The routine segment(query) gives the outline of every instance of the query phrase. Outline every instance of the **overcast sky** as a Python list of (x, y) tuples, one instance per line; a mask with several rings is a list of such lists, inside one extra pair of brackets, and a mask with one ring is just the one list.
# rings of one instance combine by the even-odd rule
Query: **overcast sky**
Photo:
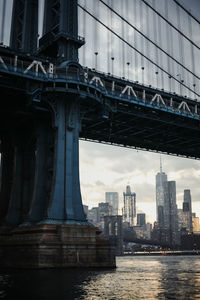
[[(123, 204), (123, 194), (127, 184), (130, 184), (132, 191), (136, 192), (136, 200), (138, 211), (142, 211), (146, 213), (150, 222), (154, 222), (156, 218), (155, 191), (155, 177), (160, 168), (160, 155), (158, 154), (111, 146), (85, 142), (81, 140), (80, 145), (80, 172), (82, 196), (84, 204), (89, 205), (89, 207), (96, 206), (98, 202), (105, 201), (105, 192), (114, 191), (119, 192), (120, 204), (120, 209)], [(175, 180), (177, 191), (177, 203), (179, 208), (182, 208), (183, 194), (184, 189), (191, 189), (193, 211), (200, 217), (200, 162), (193, 160), (164, 155), (161, 155), (163, 164), (163, 170), (168, 176), (168, 180)], [(200, 0), (182, 0), (181, 3), (185, 5), (196, 17), (199, 17), (200, 7)], [(91, 58), (95, 48), (90, 38), (88, 47), (87, 44), (87, 35), (86, 37), (87, 54), (90, 59), (88, 62), (94, 65)], [(195, 42), (199, 44), (199, 27), (192, 23)], [(188, 19), (182, 11), (182, 22), (185, 26), (184, 30), (188, 30), (187, 25)], [(105, 68), (107, 58), (102, 54), (102, 60), (99, 64), (99, 67)], [(170, 20), (175, 22), (173, 11), (169, 11), (169, 16)], [(100, 39), (103, 46), (100, 50), (103, 51), (104, 44), (106, 37), (106, 33), (104, 33), (105, 39)], [(117, 49), (112, 47), (112, 51), (113, 55), (117, 55)], [(164, 0), (155, 0), (155, 4), (159, 4)], [(92, 5), (90, 1), (86, 1), (88, 8)], [(186, 53), (185, 61), (189, 60), (189, 54)], [(187, 43), (185, 48), (187, 52)], [(84, 4), (84, 0), (80, 1)], [(161, 8), (157, 5), (157, 9)], [(106, 18), (106, 13), (103, 17)], [(170, 0), (169, 3), (173, 2)]]
[[(105, 201), (105, 192), (113, 191), (119, 193), (120, 203), (120, 208), (122, 207), (123, 193), (128, 183), (131, 187), (131, 190), (136, 193), (136, 200), (138, 211), (142, 211), (146, 213), (150, 222), (154, 222), (156, 217), (155, 194), (155, 176), (160, 167), (160, 155), (153, 153), (80, 141), (80, 174), (83, 203), (90, 207), (97, 206), (99, 202)], [(145, 66), (145, 70), (144, 79), (145, 83), (161, 86), (162, 82), (162, 76), (161, 74), (156, 84), (155, 72), (151, 72), (153, 68), (140, 57), (136, 55), (127, 48), (123, 49), (119, 42), (103, 29), (99, 27), (91, 33), (91, 28), (94, 28), (90, 19), (86, 17), (86, 30), (83, 26), (84, 15), (79, 11), (80, 20), (79, 21), (80, 35), (85, 35), (86, 39), (86, 46), (80, 50), (80, 61), (88, 66), (94, 67), (94, 54), (95, 50), (99, 50), (98, 64), (98, 68), (105, 72), (111, 70), (110, 57), (116, 56), (115, 74), (121, 76), (125, 73), (125, 77), (127, 77), (127, 68), (122, 65), (122, 52), (125, 52), (124, 64), (129, 61), (131, 62), (129, 73), (130, 79), (142, 81), (142, 77), (141, 66)], [(163, 170), (168, 176), (168, 180), (175, 180), (177, 189), (177, 203), (179, 208), (181, 208), (183, 199), (183, 189), (191, 189), (193, 211), (200, 217), (200, 162), (198, 161), (162, 155)], [(156, 36), (152, 21), (148, 20), (146, 8), (143, 5), (143, 18), (140, 17), (140, 0), (124, 0), (124, 4), (129, 6), (129, 13), (124, 17), (130, 18), (131, 22), (154, 40), (159, 41), (159, 31)], [(165, 1), (168, 1), (169, 7), (168, 19), (177, 26), (177, 18), (174, 8), (169, 6), (175, 5), (172, 0), (148, 0), (153, 5), (162, 13), (167, 14), (164, 10)], [(161, 41), (162, 47), (169, 51), (179, 59), (180, 57), (180, 43), (177, 47), (176, 33), (173, 33), (173, 45), (166, 44), (166, 37)], [(178, 0), (198, 18), (200, 10), (200, 0)], [(6, 24), (4, 34), (4, 41), (7, 45), (9, 40), (10, 8), (13, 0), (6, 0), (7, 5), (6, 16)], [(185, 40), (183, 46), (184, 52), (184, 62), (192, 69), (191, 60), (192, 47)], [(131, 41), (140, 41), (141, 37), (129, 29), (125, 25), (124, 30), (125, 38)], [(186, 35), (189, 35), (189, 20), (187, 14), (181, 12), (181, 25)], [(192, 21), (192, 27), (193, 39), (200, 47), (200, 35), (199, 33), (200, 27)], [(109, 13), (103, 10), (102, 5), (100, 10), (95, 11), (100, 18), (109, 25), (111, 22)], [(167, 69), (176, 72), (181, 71), (177, 65), (172, 70), (172, 63), (168, 64), (166, 59), (159, 54), (160, 61)], [(94, 9), (99, 1), (93, 0), (80, 0), (80, 4), (86, 4), (88, 9)], [(194, 70), (200, 76), (200, 68), (197, 68), (200, 57), (200, 51), (195, 50), (195, 63)], [(151, 49), (154, 56), (155, 52), (151, 46), (141, 42), (140, 46), (143, 51), (151, 55)], [(118, 19), (113, 17), (112, 22), (112, 27), (120, 32), (123, 30)], [(194, 78), (183, 72), (182, 75), (187, 83), (191, 85), (194, 83)], [(121, 0), (113, 0), (116, 9), (120, 8)], [(2, 19), (2, 6), (3, 0), (0, 0), (0, 22)], [(164, 78), (165, 89), (169, 88), (169, 80)], [(163, 25), (161, 35), (165, 36), (166, 25)], [(42, 16), (42, 3), (45, 0), (40, 0), (40, 16)], [(136, 15), (133, 7), (132, 9), (131, 3), (135, 3), (137, 11)], [(96, 34), (100, 34), (101, 39), (97, 39)], [(199, 82), (195, 81), (195, 82), (199, 90)], [(109, 52), (106, 48), (109, 43)], [(152, 16), (152, 12), (149, 12), (149, 16)], [(184, 89), (182, 93), (188, 93)], [(108, 4), (113, 1), (107, 0)], [(40, 26), (40, 33), (43, 31)], [(188, 96), (192, 97), (191, 92)], [(177, 89), (178, 85), (173, 87)]]

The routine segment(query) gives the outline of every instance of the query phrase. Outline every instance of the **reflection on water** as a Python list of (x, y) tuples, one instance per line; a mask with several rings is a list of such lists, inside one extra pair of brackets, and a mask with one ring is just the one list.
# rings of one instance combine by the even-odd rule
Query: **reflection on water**
[(91, 280), (88, 285), (83, 287), (83, 290), (86, 291), (86, 296), (81, 299), (142, 299), (200, 299), (200, 264), (199, 257), (173, 257), (124, 257), (118, 259), (118, 268), (115, 273), (100, 274)]
[(117, 269), (113, 270), (71, 270), (20, 270), (0, 272), (0, 299), (18, 299), (36, 300), (45, 299), (68, 300), (73, 299), (102, 300), (161, 299), (200, 299), (200, 261), (199, 256), (187, 256), (141, 257), (123, 257), (117, 258)]

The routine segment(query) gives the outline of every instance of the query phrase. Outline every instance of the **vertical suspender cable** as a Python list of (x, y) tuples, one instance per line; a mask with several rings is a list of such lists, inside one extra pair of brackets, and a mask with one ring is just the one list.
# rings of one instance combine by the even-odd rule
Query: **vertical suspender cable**
[[(86, 12), (84, 11), (82, 11), (83, 15), (83, 36), (85, 39), (86, 35)], [(83, 66), (86, 66), (86, 45), (83, 45), (82, 49), (83, 53)], [(86, 7), (86, 0), (84, 0), (84, 4), (83, 5), (85, 9)]]
[[(182, 36), (179, 33), (179, 54), (180, 60), (182, 65), (185, 65), (184, 55), (183, 42)], [(181, 7), (177, 6), (177, 12), (178, 28), (180, 32), (181, 29), (181, 23), (180, 8)], [(179, 65), (179, 70), (180, 78), (179, 78), (181, 82), (184, 82), (185, 74), (184, 69), (182, 69)], [(180, 85), (180, 95), (184, 94), (183, 93), (183, 88), (181, 84)]]
[[(126, 43), (122, 42), (122, 77), (125, 77), (125, 44)], [(125, 39), (125, 26), (124, 21), (121, 22), (122, 30), (122, 38)], [(124, 18), (124, 1), (121, 1), (121, 14)]]
[[(112, 33), (111, 35), (111, 41), (110, 39), (111, 45), (110, 56), (109, 58), (112, 64), (111, 58), (112, 59), (114, 56), (113, 50), (114, 46), (114, 38)], [(113, 13), (111, 10), (110, 15), (111, 23), (111, 27), (113, 30)], [(111, 4), (110, 2), (111, 8), (113, 8), (113, 0), (110, 0)], [(111, 70), (112, 74), (114, 73), (113, 66), (111, 67), (112, 71)]]
[[(141, 1), (140, 6), (140, 30), (143, 34), (143, 18), (144, 20), (143, 11), (143, 6)], [(142, 80), (142, 84), (144, 84), (144, 75), (145, 69), (144, 62), (144, 58), (145, 57), (141, 56), (141, 66), (142, 78), (141, 82)], [(141, 48), (141, 52), (144, 53), (144, 38), (142, 37), (140, 37), (141, 45), (140, 44)]]
[(190, 15), (191, 19), (192, 17), (200, 26), (200, 21), (192, 14), (191, 13), (191, 12), (187, 10), (184, 6), (180, 4), (181, 3), (176, 0), (173, 0), (176, 4), (177, 5), (181, 8), (189, 15)]
[[(191, 57), (192, 71), (195, 75), (195, 68), (194, 53), (194, 48), (192, 44), (190, 46)], [(189, 29), (189, 34), (192, 39), (193, 36), (192, 23), (192, 19), (188, 13)], [(194, 75), (193, 77), (193, 81), (192, 85), (195, 92), (196, 83), (196, 79)], [(194, 96), (195, 98), (195, 95)]]
[[(157, 15), (154, 15), (153, 20), (153, 26), (154, 38), (154, 42), (157, 44), (158, 43), (157, 38)], [(158, 89), (159, 82), (158, 78), (159, 74), (157, 68), (155, 68), (154, 77), (154, 79), (156, 75), (156, 83), (155, 85)], [(154, 53), (155, 57), (156, 56), (154, 60), (155, 62), (156, 60), (156, 64), (160, 65), (159, 64), (158, 49), (157, 46)], [(152, 5), (155, 10), (155, 0), (153, 0), (153, 1)]]
[[(135, 52), (134, 58), (135, 56), (135, 64), (134, 68), (135, 80), (137, 81), (139, 80), (138, 73), (138, 54), (135, 50), (134, 54)], [(133, 0), (134, 2), (134, 20), (135, 24), (137, 20), (137, 3), (136, 1), (138, 0)], [(138, 47), (137, 42), (138, 44), (137, 34), (136, 30), (135, 32), (134, 30), (134, 45), (136, 49)]]
[[(131, 56), (129, 55), (130, 51), (129, 46), (128, 48), (126, 44), (126, 59), (125, 63), (126, 69), (126, 78), (129, 80), (130, 79), (129, 76), (130, 60)], [(126, 0), (125, 5), (125, 14), (127, 19), (129, 19), (129, 0)], [(130, 27), (125, 24), (125, 27), (126, 39), (129, 43), (130, 42), (129, 33)]]
[(3, 0), (2, 14), (1, 29), (0, 43), (2, 43), (3, 45), (4, 41), (4, 34), (5, 20), (6, 6), (6, 0)]
[[(114, 75), (114, 59), (115, 61), (114, 53), (113, 49), (115, 49), (115, 37), (112, 33), (111, 36), (111, 58), (110, 56), (111, 64), (111, 74)], [(113, 19), (114, 15), (113, 17), (113, 12), (111, 12), (111, 28), (113, 29), (114, 22)], [(111, 0), (111, 7), (113, 10), (114, 4), (113, 0)]]
[[(161, 48), (163, 48), (163, 44), (162, 41), (163, 41), (162, 37), (162, 33), (161, 31), (163, 27), (162, 24), (162, 19), (160, 18), (158, 18), (158, 43)], [(160, 64), (162, 68), (163, 66), (163, 55), (161, 51), (159, 51), (159, 66)], [(160, 76), (159, 76), (161, 80), (161, 88), (164, 88), (164, 75), (162, 71), (160, 72)]]
[[(145, 5), (145, 10), (146, 26), (146, 33), (148, 37), (149, 39), (150, 37), (150, 29), (149, 14), (150, 12), (148, 6)], [(148, 59), (146, 62), (147, 67), (148, 81), (150, 82), (149, 85), (151, 82), (152, 78), (150, 70), (150, 65)], [(148, 41), (145, 38), (145, 47), (146, 53), (145, 53), (147, 56), (147, 49), (149, 49), (148, 46)], [(149, 45), (150, 48), (152, 46), (150, 45)]]
[[(167, 27), (170, 29), (168, 29), (169, 35), (169, 43), (170, 47), (169, 48), (171, 56), (174, 57), (174, 51), (173, 34), (172, 28), (171, 26)], [(173, 74), (171, 75), (176, 76), (175, 71), (174, 64), (171, 60), (170, 58), (170, 71), (171, 69), (170, 74)], [(175, 81), (171, 79), (171, 86), (172, 92), (175, 92), (175, 86), (176, 82)], [(169, 3), (170, 2), (166, 1), (167, 11), (169, 12)], [(169, 18), (169, 13), (168, 15)]]
[[(97, 59), (96, 66), (97, 70), (100, 66), (100, 58), (101, 56), (99, 52), (100, 50), (100, 43), (99, 41), (100, 37), (99, 24), (98, 22), (94, 22), (96, 23), (96, 49), (98, 50), (96, 50), (98, 54)], [(100, 16), (100, 8), (99, 1), (97, 1), (96, 4), (96, 13), (98, 19)]]
[[(107, 31), (107, 50), (106, 48), (107, 54), (107, 70), (109, 74), (111, 71), (111, 60), (110, 56), (111, 50), (111, 35), (112, 35), (110, 31)], [(112, 28), (111, 25), (111, 17), (112, 11), (108, 9), (107, 8), (107, 13), (108, 27), (111, 28)], [(110, 0), (108, 0), (108, 4), (109, 6), (111, 5)]]
[[(96, 70), (98, 67), (98, 63), (97, 65), (98, 59), (98, 45), (97, 28), (97, 23), (95, 19), (93, 21), (93, 53), (94, 61), (93, 66)], [(99, 17), (98, 14), (99, 10), (98, 7), (99, 1), (93, 1), (93, 16), (94, 14), (97, 18)]]
[[(148, 57), (144, 54), (142, 54), (139, 50), (129, 43), (124, 39), (115, 31), (111, 29), (104, 23), (100, 20), (98, 19), (88, 11), (87, 12), (88, 14), (98, 22), (105, 28), (110, 31), (124, 43), (128, 45), (129, 47), (133, 49), (141, 55), (139, 56), (144, 56), (144, 58), (148, 60), (158, 69), (162, 70), (165, 74), (170, 75), (167, 71), (157, 64), (152, 59)], [(172, 75), (175, 82), (178, 82), (179, 85), (180, 83), (180, 81), (173, 75)], [(184, 86), (188, 89), (190, 89), (191, 88), (187, 86), (183, 83), (181, 83)], [(77, 5), (83, 9), (85, 8), (79, 4)], [(195, 92), (196, 95), (199, 96), (199, 94)]]
[[(171, 46), (172, 48), (170, 41), (170, 28), (172, 27), (169, 27), (167, 21), (165, 24), (167, 43), (167, 52), (171, 55), (172, 55)], [(169, 56), (167, 56), (167, 61), (168, 73), (171, 74), (171, 61)], [(165, 18), (168, 19), (168, 1), (165, 1)], [(168, 76), (169, 91), (172, 92), (172, 80), (171, 76)]]

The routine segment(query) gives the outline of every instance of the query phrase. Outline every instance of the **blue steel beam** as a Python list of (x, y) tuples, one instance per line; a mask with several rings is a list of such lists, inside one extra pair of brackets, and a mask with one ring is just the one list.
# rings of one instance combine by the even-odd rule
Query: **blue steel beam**
[[(147, 107), (151, 109), (159, 110), (177, 115), (181, 115), (193, 119), (199, 119), (200, 111), (200, 103), (196, 101), (161, 90), (155, 89), (135, 83), (98, 73), (93, 71), (89, 73), (84, 73), (72, 76), (65, 69), (65, 73), (59, 73), (59, 68), (55, 74), (48, 73), (49, 66), (42, 65), (42, 62), (38, 61), (30, 62), (24, 62), (20, 60), (17, 61), (18, 67), (14, 66), (16, 60), (4, 56), (0, 56), (1, 61), (0, 64), (0, 71), (3, 74), (8, 74), (40, 81), (41, 82), (48, 82), (49, 86), (53, 86), (53, 87), (65, 91), (69, 90), (70, 84), (75, 84), (76, 86), (75, 90), (79, 93), (81, 92), (81, 87), (85, 86), (98, 92), (100, 97), (104, 97), (114, 102), (116, 100), (120, 102), (136, 104)], [(20, 68), (20, 63), (22, 66), (26, 65), (26, 68)], [(50, 87), (46, 88), (50, 91)], [(8, 60), (9, 64), (6, 64)]]
[(45, 56), (54, 58), (58, 63), (62, 63), (71, 60), (78, 61), (78, 50), (84, 43), (84, 38), (79, 37), (78, 33), (77, 0), (45, 0), (44, 17), (43, 31), (43, 35), (39, 42), (39, 53), (45, 55)]
[(26, 53), (35, 53), (37, 49), (38, 35), (38, 0), (14, 0), (13, 5), (12, 21), (11, 28), (10, 46), (14, 50)]
[[(5, 74), (12, 75), (16, 78), (25, 78), (31, 82), (40, 82), (41, 86), (38, 92), (37, 88), (35, 93), (62, 93), (78, 95), (83, 99), (81, 103), (83, 111), (86, 111), (83, 121), (83, 130), (81, 134), (82, 138), (97, 140), (104, 142), (116, 144), (123, 144), (128, 147), (130, 146), (134, 147), (133, 141), (120, 137), (119, 142), (116, 139), (108, 140), (112, 137), (119, 131), (117, 127), (108, 138), (107, 133), (111, 130), (107, 126), (103, 137), (95, 129), (96, 126), (100, 130), (107, 125), (106, 119), (101, 119), (104, 110), (108, 111), (108, 122), (111, 114), (118, 116), (120, 111), (125, 117), (125, 131), (130, 132), (131, 126), (128, 121), (132, 118), (140, 117), (140, 126), (144, 126), (145, 120), (149, 120), (153, 122), (157, 122), (156, 128), (143, 131), (149, 133), (149, 139), (157, 134), (166, 136), (166, 144), (158, 149), (153, 143), (148, 145), (148, 149), (173, 153), (194, 157), (199, 157), (198, 149), (183, 153), (173, 145), (174, 150), (167, 146), (167, 141), (168, 137), (167, 126), (169, 125), (172, 132), (169, 138), (181, 142), (178, 137), (173, 137), (174, 128), (182, 128), (182, 130), (191, 130), (189, 141), (193, 135), (199, 134), (199, 111), (200, 107), (198, 102), (163, 91), (140, 85), (120, 79), (91, 71), (85, 76), (84, 70), (75, 75), (64, 72), (59, 73), (58, 69), (56, 74), (43, 73), (39, 66), (39, 72), (35, 71), (36, 64), (26, 72), (21, 68), (14, 67), (6, 63), (6, 68), (1, 64), (0, 72), (3, 76), (0, 82), (3, 84), (3, 79)], [(157, 103), (151, 103), (155, 93), (160, 94), (168, 106), (161, 102)], [(121, 92), (127, 87), (132, 87), (138, 97), (133, 94), (129, 95)], [(186, 103), (190, 109), (190, 111), (178, 108), (181, 103)], [(95, 76), (101, 79), (105, 86), (103, 86), (96, 81), (91, 81)], [(116, 88), (120, 86), (120, 91), (112, 91), (112, 85), (114, 81)], [(134, 145), (140, 148), (145, 148), (145, 144), (138, 140), (140, 144)], [(28, 91), (30, 97), (34, 97), (34, 93), (35, 89)], [(43, 63), (44, 68), (48, 73), (48, 64)], [(145, 137), (136, 129), (137, 136)], [(173, 96), (173, 106), (170, 106), (170, 100)], [(146, 99), (141, 98), (144, 91), (146, 95)], [(26, 65), (27, 69), (31, 64), (31, 60)], [(89, 113), (90, 110), (98, 112), (96, 113)], [(161, 124), (162, 130), (158, 129)], [(7, 77), (6, 84), (9, 84)], [(17, 88), (21, 86), (18, 83)], [(10, 84), (12, 85), (14, 78)], [(3, 59), (6, 60), (4, 55)], [(99, 125), (96, 124), (100, 121)], [(110, 90), (108, 87), (110, 84)]]

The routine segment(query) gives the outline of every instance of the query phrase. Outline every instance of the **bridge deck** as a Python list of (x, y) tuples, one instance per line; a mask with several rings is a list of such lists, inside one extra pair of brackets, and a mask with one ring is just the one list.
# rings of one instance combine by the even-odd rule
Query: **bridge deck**
[[(82, 69), (75, 73), (66, 73), (66, 69), (58, 69), (47, 61), (39, 61), (35, 58), (18, 56), (8, 49), (1, 48), (0, 54), (1, 119), (10, 118), (20, 112), (27, 115), (45, 112), (45, 110), (42, 99), (49, 93), (56, 95), (63, 94), (74, 97), (76, 94), (81, 98), (82, 110), (82, 131), (79, 138), (121, 146), (130, 147), (177, 155), (185, 157), (195, 158), (200, 159), (200, 103), (196, 101), (164, 91), (141, 85), (136, 82), (131, 82), (124, 79), (111, 76), (107, 74), (99, 73), (94, 70)], [(16, 92), (20, 96), (20, 100), (16, 100)], [(32, 106), (26, 106), (31, 99)]]

